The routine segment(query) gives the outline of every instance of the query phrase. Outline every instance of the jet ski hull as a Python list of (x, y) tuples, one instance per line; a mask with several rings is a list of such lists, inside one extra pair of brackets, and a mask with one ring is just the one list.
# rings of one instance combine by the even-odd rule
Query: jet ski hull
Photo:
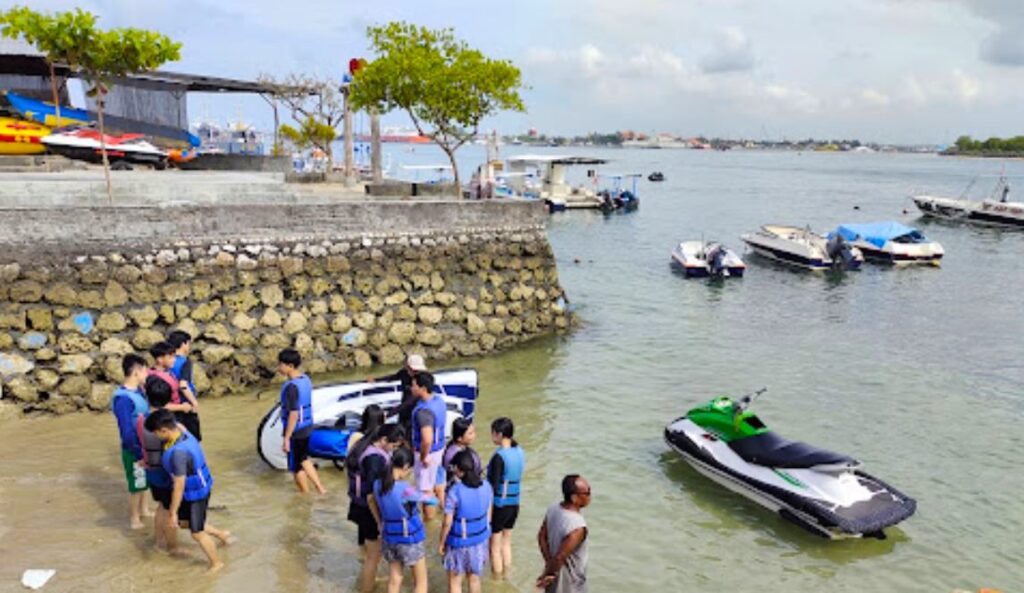
[(916, 511), (916, 502), (876, 478), (856, 469), (854, 465), (834, 465), (805, 468), (770, 468), (749, 463), (740, 458), (727, 444), (684, 417), (673, 422), (664, 430), (667, 444), (698, 472), (734, 492), (743, 496), (818, 535), (832, 539), (867, 537), (884, 537), (883, 529), (906, 519)]

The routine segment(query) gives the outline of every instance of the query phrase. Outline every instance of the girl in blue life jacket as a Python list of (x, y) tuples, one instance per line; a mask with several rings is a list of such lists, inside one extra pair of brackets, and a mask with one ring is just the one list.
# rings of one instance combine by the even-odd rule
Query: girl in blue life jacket
[(519, 512), (521, 482), (525, 466), (525, 457), (522, 449), (513, 438), (514, 428), (513, 421), (505, 416), (491, 422), (492, 442), (498, 446), (487, 467), (487, 480), (494, 490), (494, 502), (492, 511), (490, 549), (492, 571), (496, 575), (501, 575), (509, 571), (512, 562), (511, 537)]
[(486, 563), (491, 532), (490, 525), (493, 491), (490, 484), (482, 480), (476, 461), (471, 450), (467, 449), (455, 454), (450, 467), (458, 479), (448, 491), (444, 509), (445, 515), (440, 537), (439, 551), (443, 557), (444, 568), (448, 573), (449, 593), (461, 593), (463, 575), (468, 575), (469, 593), (479, 593), (481, 589), (480, 576)]
[(426, 532), (417, 504), (436, 505), (438, 500), (433, 496), (421, 493), (406, 481), (413, 468), (413, 454), (409, 449), (399, 448), (393, 452), (379, 479), (373, 484), (373, 491), (368, 501), (382, 536), (382, 555), (389, 565), (388, 593), (396, 593), (401, 589), (404, 567), (411, 567), (413, 576), (415, 593), (427, 593), (427, 574), (424, 543)]

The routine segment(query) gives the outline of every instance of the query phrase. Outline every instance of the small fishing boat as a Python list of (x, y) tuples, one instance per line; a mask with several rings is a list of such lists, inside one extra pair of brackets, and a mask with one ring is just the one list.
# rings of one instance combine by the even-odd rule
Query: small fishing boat
[[(312, 457), (333, 461), (340, 466), (346, 455), (348, 436), (358, 428), (364, 408), (374, 403), (385, 409), (397, 407), (403, 398), (400, 381), (375, 383), (361, 382), (340, 383), (315, 387), (312, 394), (312, 412), (314, 427), (310, 440), (310, 453)], [(448, 432), (455, 418), (473, 418), (478, 392), (478, 377), (475, 369), (438, 370), (434, 375), (436, 381), (435, 392), (441, 395), (447, 405)], [(261, 421), (257, 429), (257, 453), (270, 467), (280, 470), (287, 470), (287, 456), (282, 452), (283, 434), (279, 403), (275, 403)]]
[(679, 265), (687, 278), (719, 277), (742, 277), (745, 271), (746, 266), (740, 257), (732, 250), (718, 242), (686, 241), (678, 244), (671, 252), (671, 259)]
[(32, 122), (8, 117), (0, 117), (0, 155), (24, 155), (41, 154), (47, 149), (42, 143), (42, 139), (51, 133), (51, 128)]
[(1000, 177), (992, 193), (983, 200), (971, 200), (963, 197), (959, 198), (938, 197), (927, 195), (916, 195), (911, 198), (924, 216), (974, 223), (1024, 228), (1024, 203), (1008, 201), (1009, 185), (1004, 177)]
[(857, 224), (845, 224), (838, 226), (836, 230), (829, 234), (830, 239), (838, 235), (860, 250), (867, 261), (902, 266), (906, 265), (921, 264), (940, 265), (944, 250), (939, 243), (927, 239), (921, 231), (894, 221)]
[(599, 209), (606, 215), (615, 212), (628, 212), (635, 211), (639, 205), (639, 198), (632, 192), (628, 190), (613, 191), (603, 190), (598, 194), (602, 201)]
[(815, 534), (831, 539), (869, 537), (885, 539), (884, 530), (912, 516), (916, 510), (916, 501), (882, 481), (862, 471), (860, 462), (846, 455), (822, 449), (803, 442), (789, 440), (772, 431), (748, 408), (763, 389), (736, 402), (727, 397), (719, 397), (693, 409), (667, 426), (663, 434), (667, 444), (699, 473)]
[(757, 254), (780, 262), (811, 270), (823, 270), (839, 268), (849, 270), (858, 270), (864, 260), (863, 254), (840, 236), (829, 239), (806, 228), (780, 225), (764, 225), (758, 232), (741, 235), (742, 240)]
[[(101, 162), (101, 136), (98, 130), (87, 127), (70, 126), (63, 128), (59, 128), (42, 140), (43, 144), (54, 153), (70, 158), (95, 163)], [(102, 142), (106, 149), (108, 161), (151, 165), (155, 168), (160, 169), (166, 166), (168, 154), (149, 142), (140, 134), (124, 134), (115, 136), (107, 135), (102, 136)]]
[(648, 180), (652, 182), (662, 182), (665, 178), (662, 172), (656, 171), (648, 175)]

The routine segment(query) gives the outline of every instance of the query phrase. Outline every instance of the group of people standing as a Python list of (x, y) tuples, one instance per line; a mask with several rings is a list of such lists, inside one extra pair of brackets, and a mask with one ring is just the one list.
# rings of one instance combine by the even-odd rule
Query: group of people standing
[[(346, 464), (349, 500), (348, 519), (356, 524), (358, 543), (366, 549), (360, 581), (361, 591), (372, 591), (381, 559), (388, 563), (388, 593), (398, 593), (407, 567), (411, 572), (416, 593), (427, 592), (427, 523), (442, 515), (437, 548), (448, 576), (449, 592), (461, 592), (465, 580), (471, 592), (479, 592), (486, 563), (497, 577), (506, 574), (512, 566), (512, 533), (518, 518), (526, 456), (514, 437), (513, 420), (502, 416), (491, 423), (491, 439), (497, 448), (485, 468), (473, 446), (477, 433), (470, 419), (455, 418), (448, 436), (447, 406), (421, 356), (412, 354), (398, 373), (368, 381), (400, 381), (403, 393), (401, 404), (390, 411), (373, 404), (364, 409), (360, 428), (349, 437)], [(149, 351), (156, 364), (150, 369), (142, 357), (130, 353), (123, 358), (124, 382), (115, 392), (112, 405), (121, 436), (122, 459), (129, 490), (130, 525), (135, 530), (143, 527), (142, 518), (148, 515), (144, 494), (147, 488), (158, 506), (154, 516), (155, 545), (178, 554), (176, 529), (187, 528), (208, 558), (210, 573), (223, 568), (216, 546), (234, 541), (230, 533), (216, 528), (206, 518), (214, 480), (202, 450), (199, 411), (188, 358), (191, 336), (175, 331)], [(585, 592), (586, 526), (580, 511), (590, 502), (590, 485), (576, 474), (562, 480), (563, 501), (549, 508), (538, 534), (538, 544), (546, 565), (536, 585), (550, 592)], [(301, 355), (293, 349), (283, 349), (278, 356), (278, 371), (286, 378), (279, 394), (283, 436), (282, 447), (299, 493), (326, 492), (310, 454), (309, 441), (313, 430), (312, 381), (301, 371)]]

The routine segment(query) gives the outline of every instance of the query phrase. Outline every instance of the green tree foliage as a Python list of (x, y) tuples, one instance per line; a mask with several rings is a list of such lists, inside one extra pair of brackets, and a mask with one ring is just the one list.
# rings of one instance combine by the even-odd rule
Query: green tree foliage
[(337, 137), (336, 129), (329, 125), (325, 124), (311, 116), (304, 119), (297, 128), (286, 124), (280, 126), (279, 131), (285, 140), (301, 151), (313, 147), (322, 148), (330, 145)]
[(393, 22), (386, 25), (368, 27), (369, 44), (376, 57), (356, 73), (352, 86), (351, 97), (354, 109), (376, 109), (383, 113), (397, 109), (406, 111), (419, 133), (432, 139), (448, 156), (453, 170), (457, 192), (461, 194), (460, 178), (454, 154), (456, 150), (477, 135), (481, 121), (486, 117), (502, 110), (526, 111), (519, 92), (522, 88), (521, 73), (510, 61), (490, 59), (455, 37), (451, 29), (434, 30), (402, 22)]
[(282, 135), (300, 149), (315, 147), (326, 152), (329, 164), (333, 164), (333, 143), (337, 138), (337, 128), (344, 118), (344, 103), (339, 83), (329, 79), (297, 74), (292, 74), (283, 79), (277, 79), (267, 75), (261, 75), (259, 81), (273, 98), (282, 102), (288, 107), (297, 127), (283, 125), (278, 129)]
[(991, 137), (983, 141), (976, 140), (969, 136), (963, 135), (958, 138), (953, 146), (945, 154), (955, 154), (985, 156), (1024, 156), (1024, 136), (1019, 136), (1008, 138)]

